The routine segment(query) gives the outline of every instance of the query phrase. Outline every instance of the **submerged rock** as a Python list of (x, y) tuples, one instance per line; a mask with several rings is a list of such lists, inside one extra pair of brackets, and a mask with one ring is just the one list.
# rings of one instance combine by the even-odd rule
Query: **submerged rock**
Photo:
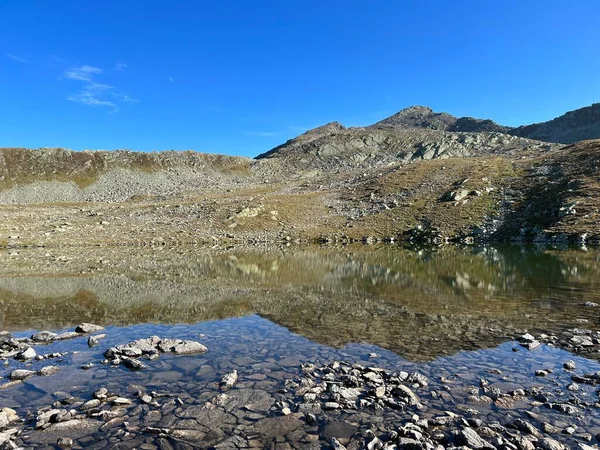
[(237, 382), (238, 376), (237, 370), (233, 370), (232, 372), (227, 374), (223, 376), (219, 384), (222, 389), (230, 389)]

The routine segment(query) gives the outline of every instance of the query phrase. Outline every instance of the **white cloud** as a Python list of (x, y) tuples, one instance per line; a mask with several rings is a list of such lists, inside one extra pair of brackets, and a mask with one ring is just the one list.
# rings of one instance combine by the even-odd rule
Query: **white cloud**
[(6, 54), (4, 55), (13, 60), (22, 63), (27, 64), (30, 63), (26, 60), (10, 53), (4, 53)]
[(77, 68), (68, 69), (64, 72), (64, 76), (69, 79), (89, 82), (93, 82), (94, 75), (102, 73), (102, 69), (95, 67), (84, 65)]
[(176, 80), (172, 77), (170, 77), (167, 79), (171, 82), (174, 82)]
[(129, 103), (135, 103), (139, 101), (139, 99), (137, 99), (133, 98), (126, 94), (118, 93), (113, 93), (113, 96), (119, 99), (124, 102)]
[[(110, 112), (116, 112), (120, 110), (119, 106), (116, 101), (112, 101), (106, 98), (107, 94), (124, 103), (136, 103), (138, 99), (133, 98), (126, 94), (118, 92), (114, 92), (113, 86), (96, 81), (96, 77), (101, 75), (105, 72), (100, 68), (87, 65), (83, 65), (78, 67), (68, 69), (63, 72), (63, 78), (70, 80), (83, 82), (83, 85), (79, 91), (67, 96), (67, 100), (74, 102), (96, 107), (103, 107), (110, 108)], [(114, 71), (122, 70), (128, 66), (122, 63), (118, 63)]]
[(120, 71), (125, 69), (129, 66), (127, 64), (121, 63), (116, 63), (114, 70), (116, 71)]
[(119, 111), (119, 107), (115, 103), (97, 98), (93, 93), (84, 91), (74, 94), (68, 95), (67, 99), (74, 102), (85, 104), (91, 106), (102, 106), (111, 108), (113, 113)]

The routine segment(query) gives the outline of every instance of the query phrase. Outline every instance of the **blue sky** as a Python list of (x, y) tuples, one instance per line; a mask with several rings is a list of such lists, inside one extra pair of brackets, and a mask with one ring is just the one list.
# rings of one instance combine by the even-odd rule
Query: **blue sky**
[(456, 1), (386, 0), (300, 1), (178, 0), (110, 0), (94, 1), (0, 0), (0, 146), (40, 147), (59, 146), (76, 149), (106, 149), (125, 148), (138, 150), (193, 149), (198, 151), (255, 156), (312, 127), (336, 120), (346, 125), (368, 125), (410, 105), (421, 104), (456, 115), (489, 118), (509, 126), (545, 120), (600, 100), (600, 0), (559, 1), (555, 0)]

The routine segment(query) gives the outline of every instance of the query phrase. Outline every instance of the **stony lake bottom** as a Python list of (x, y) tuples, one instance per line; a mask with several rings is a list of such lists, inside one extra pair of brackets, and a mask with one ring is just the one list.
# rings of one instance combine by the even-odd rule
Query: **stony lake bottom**
[[(410, 250), (395, 246), (291, 247), (264, 249), (147, 248), (13, 249), (0, 253), (0, 319), (4, 357), (0, 372), (0, 445), (9, 448), (333, 448), (595, 448), (600, 431), (600, 408), (596, 385), (600, 383), (600, 306), (600, 252), (596, 250), (508, 247), (447, 247)], [(130, 353), (144, 368), (115, 363), (106, 351), (151, 336), (202, 343), (209, 350), (186, 355), (166, 351)], [(104, 327), (91, 333), (71, 333), (67, 339), (30, 340), (38, 331), (71, 332), (83, 322)], [(36, 357), (18, 356), (31, 346)], [(30, 370), (22, 380), (12, 374), (21, 370)]]

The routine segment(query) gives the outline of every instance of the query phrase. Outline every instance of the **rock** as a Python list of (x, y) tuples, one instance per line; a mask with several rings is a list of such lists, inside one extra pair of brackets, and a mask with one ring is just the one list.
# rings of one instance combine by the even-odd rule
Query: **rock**
[(0, 429), (1, 429), (9, 425), (10, 421), (9, 420), (8, 414), (4, 411), (0, 411)]
[(576, 366), (575, 362), (573, 360), (569, 360), (563, 364), (563, 367), (567, 370), (575, 370)]
[(17, 381), (24, 380), (29, 377), (35, 375), (36, 373), (35, 371), (22, 369), (18, 369), (13, 371), (12, 371), (10, 375), (11, 380)]
[(11, 439), (20, 431), (16, 428), (11, 429), (7, 430), (0, 432), (0, 445), (5, 446), (7, 447), (5, 448), (18, 448), (17, 446), (13, 445), (12, 446)]
[(566, 447), (562, 444), (554, 439), (553, 439), (549, 437), (543, 437), (539, 442), (539, 447), (545, 450), (566, 450), (567, 447)]
[(403, 385), (398, 385), (394, 390), (394, 395), (402, 398), (409, 406), (413, 406), (419, 404), (420, 400), (418, 396), (409, 388)]
[(122, 362), (124, 366), (133, 371), (145, 370), (148, 368), (146, 365), (139, 361), (134, 359), (128, 358), (123, 358)]
[(341, 421), (330, 421), (324, 428), (322, 433), (325, 438), (329, 439), (333, 438), (342, 439), (345, 441), (349, 440), (358, 430), (357, 427), (347, 422)]
[(78, 333), (90, 333), (99, 331), (105, 329), (101, 326), (99, 326), (94, 324), (86, 323), (82, 323), (75, 328), (75, 332)]
[(468, 196), (469, 196), (469, 191), (465, 189), (460, 189), (462, 190), (452, 191), (446, 194), (445, 199), (447, 201), (458, 201), (462, 200)]
[(11, 408), (5, 407), (1, 409), (1, 412), (5, 414), (7, 418), (9, 423), (18, 420), (19, 418), (15, 410)]
[(237, 382), (238, 376), (237, 370), (233, 370), (232, 372), (227, 374), (223, 376), (219, 384), (222, 389), (230, 389)]
[(261, 435), (267, 439), (271, 439), (277, 437), (283, 437), (303, 426), (303, 422), (296, 417), (293, 413), (292, 415), (265, 418), (260, 420), (252, 425), (249, 429), (249, 431)]
[(563, 217), (569, 215), (573, 215), (577, 213), (575, 207), (577, 203), (573, 202), (562, 206), (559, 208), (558, 213), (559, 217)]
[(465, 427), (464, 429), (459, 432), (457, 438), (461, 444), (466, 446), (472, 449), (495, 449), (495, 447), (483, 439), (478, 435), (476, 431), (469, 427)]
[(54, 336), (54, 340), (63, 340), (75, 338), (80, 336), (80, 333), (78, 333), (73, 331), (71, 332), (65, 332)]
[(340, 409), (341, 407), (341, 405), (339, 403), (335, 402), (327, 402), (322, 406), (327, 410), (333, 410)]
[(136, 358), (142, 356), (143, 353), (142, 350), (136, 347), (126, 347), (121, 349), (120, 350), (120, 355), (124, 357)]
[(61, 369), (57, 366), (47, 366), (45, 367), (44, 367), (38, 371), (38, 375), (43, 376), (49, 376), (55, 374)]
[(15, 358), (19, 360), (23, 360), (23, 361), (34, 358), (37, 355), (35, 351), (32, 347), (30, 347), (25, 350), (17, 354)]
[(97, 338), (96, 338), (93, 336), (89, 336), (87, 341), (88, 347), (92, 348), (96, 346), (100, 345), (100, 343)]
[(592, 347), (595, 345), (594, 344), (591, 337), (582, 335), (576, 335), (578, 336), (573, 336), (569, 341), (569, 343), (576, 346), (587, 347)]
[(101, 405), (101, 400), (97, 399), (93, 399), (84, 403), (81, 407), (81, 411), (86, 411), (97, 408)]
[(191, 355), (204, 353), (208, 351), (208, 348), (202, 344), (198, 342), (189, 340), (184, 340), (174, 346), (172, 350), (176, 355)]
[(122, 406), (131, 405), (132, 403), (133, 402), (129, 399), (122, 397), (118, 397), (114, 399), (113, 398), (112, 403), (113, 405)]
[(570, 415), (574, 415), (578, 413), (580, 411), (576, 407), (570, 404), (566, 403), (560, 403), (558, 404), (553, 404), (551, 405), (551, 409), (558, 411), (562, 413)]
[(587, 301), (583, 303), (583, 305), (584, 307), (593, 308), (600, 306), (598, 303), (589, 301)]
[(31, 336), (31, 339), (36, 342), (43, 342), (45, 343), (50, 342), (54, 340), (57, 334), (49, 331), (41, 331)]
[(59, 438), (57, 442), (57, 446), (61, 449), (68, 449), (72, 448), (74, 444), (73, 439), (66, 437), (61, 437), (63, 438)]
[(366, 446), (368, 450), (375, 450), (383, 448), (383, 444), (384, 445), (382, 441), (376, 437), (375, 437), (366, 445), (368, 446)]
[(103, 400), (107, 398), (108, 393), (108, 389), (104, 388), (100, 388), (93, 393), (93, 397), (96, 399), (98, 399)]
[(337, 450), (346, 450), (346, 447), (339, 442), (335, 437), (332, 437), (330, 443), (331, 441), (331, 445), (332, 449)]

